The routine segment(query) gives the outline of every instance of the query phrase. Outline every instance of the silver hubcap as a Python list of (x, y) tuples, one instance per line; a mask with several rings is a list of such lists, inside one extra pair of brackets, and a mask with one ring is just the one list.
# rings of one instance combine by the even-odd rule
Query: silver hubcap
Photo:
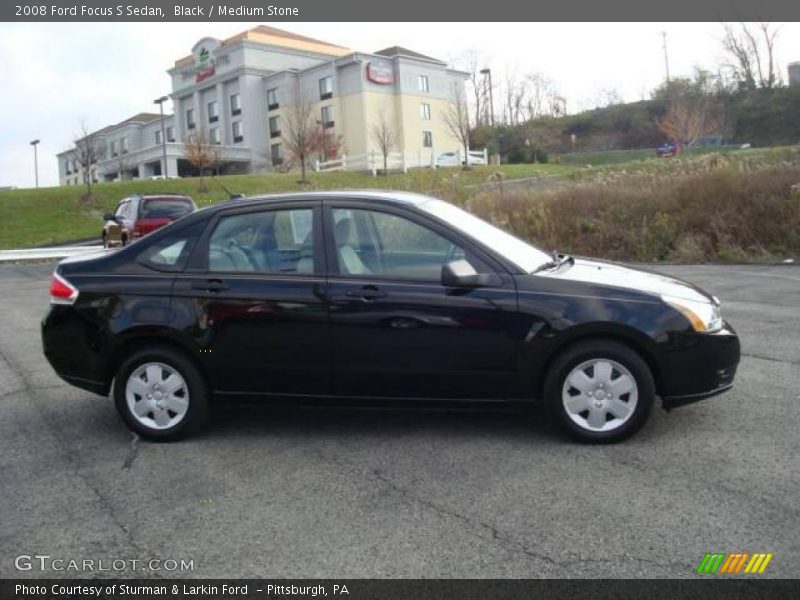
[(621, 426), (631, 418), (637, 405), (638, 391), (636, 381), (629, 371), (621, 364), (609, 359), (592, 359), (579, 364), (570, 372), (565, 381), (562, 392), (562, 401), (567, 414), (573, 422), (582, 428), (594, 432), (601, 432), (613, 430)]
[(189, 392), (188, 387), (182, 376), (173, 368), (162, 363), (152, 362), (143, 364), (135, 369), (128, 378), (125, 391), (127, 404), (131, 414), (140, 424), (153, 429), (168, 429), (178, 424), (186, 415), (189, 405)]

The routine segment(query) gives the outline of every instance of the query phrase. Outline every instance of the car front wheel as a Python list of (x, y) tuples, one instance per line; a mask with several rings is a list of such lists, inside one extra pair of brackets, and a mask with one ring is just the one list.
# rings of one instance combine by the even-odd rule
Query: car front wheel
[(156, 348), (135, 352), (122, 363), (115, 378), (113, 391), (116, 408), (128, 427), (143, 437), (158, 441), (172, 440), (198, 428), (206, 419), (208, 411), (208, 395), (205, 383), (197, 367), (188, 359), (177, 351), (167, 348)]
[(625, 439), (640, 429), (649, 416), (655, 398), (655, 386), (650, 368), (637, 352), (618, 342), (602, 340), (593, 340), (576, 344), (568, 349), (555, 360), (548, 374), (544, 392), (549, 411), (560, 426), (573, 437), (583, 442), (594, 443), (610, 443)]

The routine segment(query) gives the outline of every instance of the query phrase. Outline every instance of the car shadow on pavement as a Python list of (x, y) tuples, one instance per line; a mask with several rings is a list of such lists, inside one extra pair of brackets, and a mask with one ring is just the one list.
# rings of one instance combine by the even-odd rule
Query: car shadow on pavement
[(543, 410), (528, 408), (524, 410), (392, 408), (320, 407), (292, 407), (248, 404), (215, 406), (208, 424), (198, 435), (205, 437), (252, 436), (276, 436), (284, 438), (308, 437), (317, 439), (326, 438), (367, 437), (400, 438), (412, 435), (461, 436), (488, 437), (511, 441), (519, 439), (569, 443), (550, 422)]

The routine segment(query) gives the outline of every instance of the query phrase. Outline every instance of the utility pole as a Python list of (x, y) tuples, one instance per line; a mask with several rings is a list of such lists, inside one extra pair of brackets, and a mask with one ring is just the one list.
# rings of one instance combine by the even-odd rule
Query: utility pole
[(662, 45), (664, 57), (665, 66), (666, 80), (668, 82), (670, 81), (670, 77), (668, 56), (667, 41), (667, 31), (661, 31), (662, 41)]
[(500, 154), (497, 139), (497, 129), (495, 121), (493, 102), (493, 89), (491, 72), (491, 68), (485, 68), (480, 71), (480, 73), (488, 77), (488, 79), (490, 110), (491, 124), (493, 132), (493, 153), (496, 158), (490, 161), (493, 165), (496, 159), (496, 164), (500, 164)]
[(161, 125), (161, 135), (163, 159), (163, 165), (162, 176), (165, 180), (168, 176), (167, 169), (167, 155), (166, 146), (165, 125), (163, 107), (163, 103), (169, 99), (166, 95), (154, 100), (154, 104), (158, 104), (160, 109)]
[(39, 185), (38, 172), (38, 158), (37, 147), (40, 142), (39, 138), (34, 140), (29, 143), (33, 146), (34, 152), (35, 176), (35, 186), (38, 190)]

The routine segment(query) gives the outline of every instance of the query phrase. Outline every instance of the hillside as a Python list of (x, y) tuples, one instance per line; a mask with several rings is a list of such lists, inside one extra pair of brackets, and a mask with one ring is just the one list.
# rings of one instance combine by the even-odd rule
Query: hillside
[[(309, 184), (298, 185), (298, 173), (244, 175), (160, 181), (130, 181), (93, 185), (93, 201), (84, 201), (85, 186), (73, 186), (12, 190), (0, 192), (0, 249), (27, 247), (76, 240), (100, 235), (103, 213), (112, 211), (120, 199), (133, 193), (177, 193), (190, 195), (200, 207), (228, 198), (223, 186), (234, 193), (250, 195), (289, 191), (320, 189), (396, 189), (426, 193), (456, 199), (471, 185), (485, 183), (498, 171), (498, 167), (476, 167), (470, 171), (455, 169), (417, 169), (405, 174), (392, 174), (387, 177), (372, 177), (366, 174), (349, 172), (309, 173)], [(548, 175), (562, 175), (571, 172), (571, 167), (556, 165), (503, 165), (499, 168), (506, 180)]]

